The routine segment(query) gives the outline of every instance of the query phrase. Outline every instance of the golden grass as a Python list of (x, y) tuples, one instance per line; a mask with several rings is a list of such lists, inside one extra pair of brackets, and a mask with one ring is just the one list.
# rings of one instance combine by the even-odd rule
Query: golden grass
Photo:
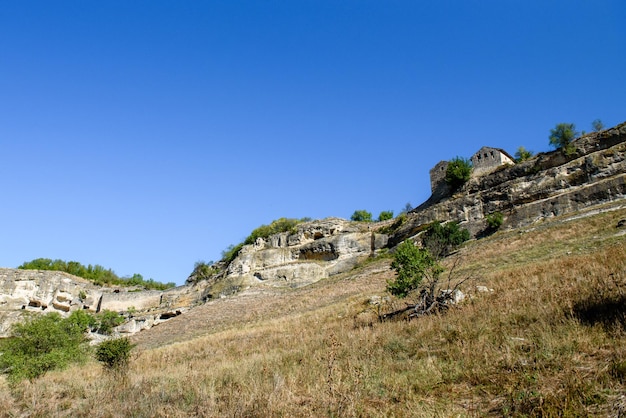
[[(385, 268), (389, 260), (370, 263), (348, 275), (332, 278), (303, 289), (264, 293), (210, 304), (156, 327), (137, 339), (140, 345), (125, 379), (104, 373), (96, 362), (49, 374), (33, 383), (24, 382), (12, 388), (0, 383), (0, 416), (180, 417), (308, 417), (312, 416), (371, 417), (530, 416), (604, 416), (626, 412), (619, 398), (626, 393), (626, 247), (614, 224), (626, 217), (624, 209), (575, 220), (556, 219), (527, 232), (505, 231), (469, 244), (460, 252), (463, 258), (462, 275), (471, 272), (479, 277), (475, 283), (495, 288), (495, 292), (478, 294), (444, 315), (355, 327), (354, 316), (364, 309), (364, 301), (373, 294), (382, 294), (391, 272)], [(180, 342), (155, 348), (169, 339)], [(193, 328), (184, 329), (183, 322), (193, 323)]]

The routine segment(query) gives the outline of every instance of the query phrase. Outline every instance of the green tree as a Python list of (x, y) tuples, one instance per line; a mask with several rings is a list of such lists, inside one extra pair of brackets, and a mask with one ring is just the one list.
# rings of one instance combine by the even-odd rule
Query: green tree
[(456, 190), (463, 186), (470, 178), (472, 169), (472, 165), (471, 160), (460, 157), (456, 157), (449, 162), (446, 170), (445, 179), (446, 183), (454, 190)]
[(378, 217), (378, 221), (383, 221), (391, 219), (393, 219), (393, 211), (381, 211)]
[(0, 348), (0, 370), (8, 375), (9, 381), (13, 383), (25, 379), (33, 380), (51, 370), (64, 368), (71, 363), (85, 361), (88, 351), (88, 346), (85, 334), (92, 321), (87, 313), (78, 311), (72, 313), (68, 318), (64, 319), (58, 314), (54, 313), (29, 319), (21, 323), (14, 324), (11, 331), (11, 337), (1, 343)]
[(354, 210), (356, 211), (352, 214), (351, 219), (352, 221), (365, 222), (371, 222), (372, 220), (372, 214), (369, 212), (365, 210)]
[(575, 154), (575, 148), (572, 144), (572, 141), (578, 136), (578, 132), (577, 132), (573, 123), (560, 123), (555, 126), (555, 128), (550, 130), (549, 142), (551, 146), (555, 147), (557, 149), (561, 149), (565, 155), (569, 156)]
[(592, 122), (592, 127), (595, 132), (598, 132), (604, 129), (604, 125), (602, 121), (599, 119), (597, 119)]
[(533, 151), (527, 150), (522, 146), (520, 146), (517, 150), (515, 154), (515, 159), (517, 162), (521, 162), (529, 159), (533, 157), (534, 153)]
[(407, 296), (413, 291), (419, 289), (424, 279), (436, 282), (443, 269), (427, 249), (419, 248), (409, 239), (397, 246), (391, 266), (397, 272), (396, 279), (387, 282), (387, 290), (394, 295), (403, 298)]
[(464, 242), (470, 239), (470, 235), (468, 229), (460, 228), (457, 222), (449, 222), (443, 225), (437, 221), (432, 222), (424, 233), (422, 239), (422, 243), (430, 252), (434, 257), (439, 258), (447, 256), (457, 248)]

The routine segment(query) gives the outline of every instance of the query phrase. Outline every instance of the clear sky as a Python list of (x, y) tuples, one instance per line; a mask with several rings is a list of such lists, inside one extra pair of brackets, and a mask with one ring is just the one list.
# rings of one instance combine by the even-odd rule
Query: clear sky
[(156, 0), (58, 1), (0, 0), (0, 266), (11, 267), (41, 257), (104, 265), (123, 277), (135, 273), (160, 281), (182, 284), (198, 260), (219, 260), (222, 250), (243, 240), (255, 227), (281, 217), (348, 217), (357, 209), (399, 212), (408, 201), (415, 207), (430, 196), (429, 169), (439, 161), (457, 156), (469, 157), (483, 145), (505, 148), (512, 155), (520, 144), (536, 152), (549, 150), (548, 132), (557, 122), (574, 122), (579, 130), (591, 130), (591, 122), (599, 117), (607, 127), (626, 121), (626, 1), (528, 0), (402, 0), (164, 1)]

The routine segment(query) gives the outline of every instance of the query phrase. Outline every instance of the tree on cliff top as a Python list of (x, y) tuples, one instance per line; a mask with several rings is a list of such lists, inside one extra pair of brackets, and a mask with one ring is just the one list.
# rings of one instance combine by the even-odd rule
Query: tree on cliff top
[(472, 165), (471, 160), (460, 157), (456, 157), (449, 162), (446, 170), (445, 179), (446, 183), (454, 190), (458, 189), (464, 185), (470, 178), (472, 169)]
[(565, 155), (569, 156), (575, 153), (575, 149), (571, 142), (578, 136), (578, 132), (577, 132), (573, 123), (560, 123), (555, 126), (555, 128), (550, 130), (549, 142), (551, 146), (555, 147), (557, 149), (561, 149)]

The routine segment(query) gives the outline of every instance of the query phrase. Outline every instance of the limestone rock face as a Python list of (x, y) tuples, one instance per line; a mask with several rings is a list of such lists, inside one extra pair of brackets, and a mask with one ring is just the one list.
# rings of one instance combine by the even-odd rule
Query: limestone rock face
[(461, 191), (452, 196), (432, 198), (410, 213), (408, 219), (390, 238), (390, 246), (394, 245), (422, 230), (423, 226), (433, 221), (457, 221), (475, 237), (486, 230), (486, 216), (497, 211), (502, 212), (505, 216), (503, 228), (522, 227), (546, 218), (575, 212), (591, 206), (626, 198), (626, 122), (612, 129), (587, 135), (573, 142), (577, 152), (571, 156), (566, 156), (560, 151), (540, 154), (534, 158), (518, 164), (504, 167), (484, 176), (472, 178)]
[(226, 277), (243, 285), (252, 285), (262, 283), (267, 285), (296, 287), (309, 284), (334, 274), (348, 270), (361, 260), (387, 245), (387, 235), (370, 232), (369, 225), (358, 224), (339, 218), (328, 218), (298, 225), (294, 233), (282, 233), (271, 236), (266, 239), (259, 239), (252, 245), (245, 245), (238, 255), (229, 266)]
[(89, 282), (62, 272), (12, 269), (0, 268), (0, 337), (7, 336), (12, 324), (20, 320), (24, 312), (32, 312), (41, 313), (56, 312), (64, 316), (68, 315), (70, 311), (81, 309), (96, 311), (103, 291)]
[(158, 307), (161, 302), (162, 291), (141, 291), (137, 292), (104, 293), (102, 296), (101, 305), (101, 310), (120, 311), (128, 311), (129, 309), (138, 310), (145, 310), (151, 308)]

